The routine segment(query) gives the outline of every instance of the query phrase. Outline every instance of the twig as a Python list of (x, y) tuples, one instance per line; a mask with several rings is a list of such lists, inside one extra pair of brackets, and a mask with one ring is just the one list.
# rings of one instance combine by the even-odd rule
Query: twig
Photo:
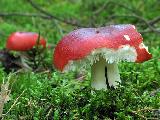
[(160, 16), (157, 17), (153, 19), (148, 22), (150, 25), (153, 25), (157, 23), (158, 22), (160, 22)]
[(58, 30), (61, 36), (64, 36), (63, 30), (62, 29), (60, 25), (59, 25), (57, 20), (52, 21), (55, 23), (53, 24), (57, 26), (56, 27)]
[(146, 108), (137, 110), (137, 112), (148, 111), (156, 111), (160, 109), (155, 109), (147, 107)]
[(144, 120), (146, 120), (148, 119), (144, 116), (139, 114), (135, 111), (131, 111), (131, 113), (139, 117)]
[[(160, 33), (160, 31), (156, 29), (151, 25), (150, 24), (149, 22), (142, 17), (135, 14), (131, 15), (113, 15), (109, 17), (111, 19), (119, 17), (126, 17), (131, 18), (135, 18), (146, 24), (147, 27), (149, 27), (151, 33), (152, 32)], [(150, 31), (146, 31), (144, 32), (148, 32)]]
[(157, 118), (151, 118), (153, 117), (149, 118), (148, 118), (142, 115), (138, 114), (138, 112), (136, 111), (131, 111), (131, 113), (135, 115), (144, 120), (160, 120)]
[(120, 3), (113, 1), (110, 2), (116, 5), (126, 9), (127, 10), (132, 11), (130, 12), (136, 13), (137, 11), (129, 7), (127, 7), (129, 6), (122, 3)]
[(75, 23), (63, 20), (59, 18), (55, 17), (54, 18), (52, 14), (52, 16), (42, 14), (32, 13), (23, 13), (13, 12), (9, 13), (3, 12), (5, 13), (0, 13), (0, 17), (16, 16), (30, 17), (41, 18), (43, 19), (54, 20), (54, 23), (56, 19), (57, 20), (63, 22), (67, 24), (70, 24), (74, 26), (80, 27), (84, 27), (86, 26)]
[(8, 100), (9, 102), (9, 96), (11, 91), (9, 89), (9, 81), (11, 79), (8, 79), (8, 80), (5, 84), (4, 79), (2, 85), (1, 84), (0, 98), (0, 119), (2, 116), (4, 105)]
[(143, 115), (140, 115), (139, 112), (153, 111), (159, 110), (159, 109), (145, 108), (144, 109), (140, 109), (136, 111), (130, 111), (131, 113), (141, 118), (141, 119), (148, 120), (160, 120), (157, 118), (152, 118), (154, 117), (148, 118)]
[(64, 23), (69, 24), (73, 26), (82, 27), (86, 27), (83, 25), (79, 24), (76, 22), (69, 21), (65, 20), (53, 15), (53, 14), (50, 13), (41, 8), (38, 4), (35, 3), (31, 0), (27, 0), (32, 6), (34, 8), (38, 11), (47, 16), (51, 18), (51, 19), (55, 19)]
[(1, 18), (2, 17), (13, 16), (18, 16), (31, 17), (40, 17), (44, 19), (50, 19), (50, 17), (42, 14), (31, 13), (33, 14), (29, 13), (20, 13), (16, 12), (12, 12), (10, 13), (0, 13)]
[(104, 6), (102, 6), (98, 9), (95, 11), (94, 12), (95, 15), (97, 15), (103, 11), (105, 8), (106, 10), (106, 8), (110, 3), (112, 1), (107, 1), (102, 5)]
[(53, 109), (54, 108), (50, 108), (50, 109), (45, 118), (47, 119), (51, 113)]
[[(113, 19), (118, 17), (122, 17), (135, 18), (141, 21), (146, 24), (149, 28), (148, 30), (139, 31), (140, 33), (144, 33), (153, 32), (160, 33), (160, 28), (157, 28), (159, 29), (153, 27), (152, 25), (153, 25), (160, 21), (160, 16), (157, 17), (149, 21), (148, 21), (141, 17), (137, 15), (113, 15), (108, 17), (109, 19)], [(24, 13), (13, 12), (9, 13), (0, 13), (1, 18), (2, 17), (12, 16), (16, 16), (31, 17), (39, 17), (39, 18), (51, 20), (55, 18), (53, 18), (51, 17), (46, 15), (34, 13)], [(86, 27), (88, 26), (84, 26), (82, 27)], [(54, 21), (55, 23), (56, 18)]]
[(24, 89), (22, 92), (16, 99), (10, 108), (4, 115), (6, 116), (16, 104), (19, 99), (23, 94), (25, 91)]
[[(141, 30), (138, 32), (143, 33), (150, 33), (154, 31), (150, 29), (147, 29), (142, 31)], [(156, 29), (153, 30), (156, 31), (159, 33), (160, 33), (160, 28), (156, 28)]]
[(102, 5), (104, 6), (102, 6), (93, 13), (96, 15), (97, 15), (105, 9), (106, 9), (109, 4), (113, 4), (114, 6), (118, 6), (132, 12), (133, 13), (137, 12), (133, 9), (124, 4), (119, 3), (114, 1), (107, 1)]

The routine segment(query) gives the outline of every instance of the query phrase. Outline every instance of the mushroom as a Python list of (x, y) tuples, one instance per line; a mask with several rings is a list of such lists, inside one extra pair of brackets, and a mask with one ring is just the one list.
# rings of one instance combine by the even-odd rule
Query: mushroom
[[(37, 49), (33, 49), (35, 48), (33, 47), (42, 46), (42, 49), (46, 48), (46, 40), (38, 34), (37, 33), (27, 32), (15, 32), (11, 34), (8, 38), (6, 45), (6, 49), (12, 51), (17, 51), (21, 52), (21, 56), (20, 56), (21, 58), (22, 66), (28, 69), (31, 69), (31, 67), (29, 67), (26, 63), (26, 59), (29, 58), (33, 58), (34, 66), (36, 62), (35, 60)], [(30, 50), (30, 55), (29, 53)]]
[[(30, 32), (16, 32), (14, 33), (13, 33), (9, 36), (6, 44), (6, 48), (9, 50), (20, 51), (26, 51), (30, 50), (35, 46), (37, 45), (37, 41), (39, 36), (39, 34)], [(43, 37), (40, 37), (39, 43), (38, 44), (43, 46), (45, 49), (46, 45), (46, 42)]]
[[(140, 63), (148, 60), (151, 59), (152, 55), (148, 52), (148, 48), (143, 44), (143, 39), (140, 33), (138, 33), (134, 25), (128, 24), (123, 24), (121, 25), (112, 25), (104, 27), (96, 28), (83, 28), (75, 30), (70, 33), (62, 38), (57, 45), (54, 52), (54, 57), (53, 61), (55, 68), (63, 72), (64, 72), (77, 69), (86, 68), (87, 66), (91, 66), (91, 80), (92, 78), (91, 85), (92, 87), (98, 90), (101, 89), (107, 89), (106, 79), (107, 80), (108, 78), (109, 87), (113, 86), (115, 89), (120, 82), (121, 82), (118, 67), (118, 62), (123, 61)], [(107, 79), (105, 76), (105, 66), (107, 69)]]

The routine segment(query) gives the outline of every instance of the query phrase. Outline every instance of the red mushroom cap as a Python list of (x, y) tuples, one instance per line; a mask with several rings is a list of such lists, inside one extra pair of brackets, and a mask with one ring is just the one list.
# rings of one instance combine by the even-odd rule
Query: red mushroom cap
[(105, 27), (97, 28), (84, 28), (76, 30), (75, 30), (62, 38), (62, 39), (57, 45), (55, 49), (54, 56), (54, 63), (55, 67), (61, 71), (63, 71), (66, 65), (71, 61), (76, 61), (81, 60), (88, 56), (89, 55), (95, 50), (97, 50), (101, 48), (106, 48), (113, 51), (113, 52), (116, 51), (124, 46), (127, 46), (132, 48), (136, 51), (131, 51), (135, 53), (136, 57), (134, 61), (135, 62), (142, 62), (151, 59), (152, 55), (148, 52), (144, 45), (142, 41), (143, 39), (140, 33), (137, 32), (134, 25), (127, 24), (125, 25), (113, 25)]
[[(37, 46), (37, 42), (39, 35), (37, 33), (27, 32), (16, 32), (14, 33), (13, 33), (9, 36), (6, 44), (6, 48), (10, 50), (21, 51), (26, 51), (32, 49), (36, 44)], [(40, 37), (40, 39), (39, 44), (42, 45), (45, 49), (46, 45), (46, 42), (44, 38), (42, 37)]]

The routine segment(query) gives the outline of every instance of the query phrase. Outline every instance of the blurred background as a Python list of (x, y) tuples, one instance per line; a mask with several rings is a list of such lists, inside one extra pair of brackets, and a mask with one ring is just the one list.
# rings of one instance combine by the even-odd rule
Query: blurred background
[(160, 44), (158, 39), (160, 32), (160, 1), (158, 0), (0, 0), (0, 34), (1, 38), (0, 43), (0, 47), (4, 47), (4, 43), (7, 37), (11, 32), (20, 31), (27, 31), (38, 32), (40, 31), (43, 36), (47, 39), (50, 44), (56, 44), (61, 38), (65, 34), (75, 29), (83, 27), (97, 27), (104, 26), (112, 24), (133, 24), (137, 27), (139, 32), (141, 32), (144, 38), (146, 45), (152, 46), (156, 46)]

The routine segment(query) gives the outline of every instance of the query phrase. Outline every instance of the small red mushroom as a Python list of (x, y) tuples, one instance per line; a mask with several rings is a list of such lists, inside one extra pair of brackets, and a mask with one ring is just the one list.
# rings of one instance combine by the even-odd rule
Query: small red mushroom
[[(6, 44), (6, 48), (9, 50), (20, 51), (26, 51), (30, 50), (35, 46), (37, 45), (37, 41), (39, 36), (37, 33), (27, 32), (16, 32), (14, 33), (13, 33), (9, 36)], [(40, 35), (39, 45), (43, 46), (45, 49), (46, 45), (46, 40), (41, 36)]]
[(39, 67), (38, 66), (36, 59), (37, 51), (39, 50), (33, 48), (36, 47), (42, 46), (42, 51), (45, 47), (46, 49), (46, 41), (43, 37), (36, 33), (28, 32), (15, 32), (11, 34), (8, 38), (8, 39), (6, 43), (6, 49), (10, 51), (17, 51), (21, 52), (20, 59), (21, 57), (21, 62), (24, 67), (28, 69), (33, 69), (26, 63), (27, 59), (32, 59), (34, 65), (31, 67), (35, 68)]
[[(84, 28), (76, 30), (63, 37), (57, 45), (54, 52), (53, 62), (55, 67), (59, 70), (65, 72), (63, 71), (73, 70), (76, 68), (80, 69), (85, 67), (91, 65), (91, 74), (92, 80), (91, 84), (93, 88), (98, 89), (107, 89), (106, 80), (107, 79), (108, 79), (109, 86), (117, 87), (119, 81), (120, 82), (121, 82), (117, 63), (120, 61), (137, 62), (143, 62), (148, 60), (151, 59), (152, 55), (148, 52), (147, 48), (143, 43), (142, 41), (143, 39), (140, 33), (138, 33), (134, 25), (127, 24), (123, 24), (121, 25), (112, 25), (104, 27), (96, 28)], [(105, 67), (107, 67), (107, 77), (106, 79), (105, 76)]]

